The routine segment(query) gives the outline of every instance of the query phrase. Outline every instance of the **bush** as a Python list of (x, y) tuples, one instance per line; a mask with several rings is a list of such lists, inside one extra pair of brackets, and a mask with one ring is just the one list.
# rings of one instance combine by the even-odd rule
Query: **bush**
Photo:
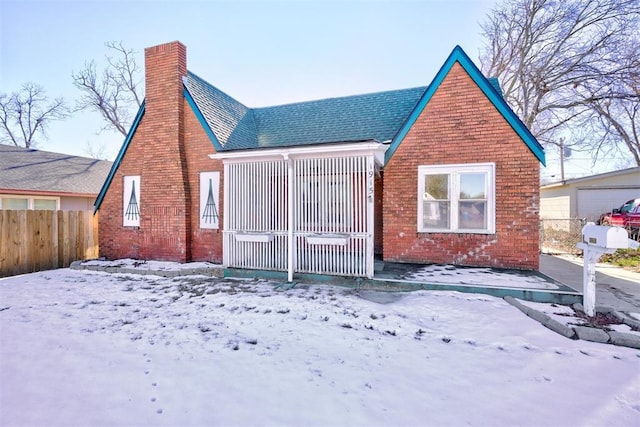
[(618, 249), (615, 253), (611, 254), (606, 254), (601, 257), (600, 262), (608, 263), (629, 269), (633, 271), (640, 272), (640, 250), (636, 249)]

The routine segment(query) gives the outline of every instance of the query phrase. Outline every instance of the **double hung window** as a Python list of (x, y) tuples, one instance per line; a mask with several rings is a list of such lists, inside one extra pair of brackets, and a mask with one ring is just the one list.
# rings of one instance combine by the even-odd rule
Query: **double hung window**
[(477, 164), (419, 166), (418, 173), (418, 232), (486, 233), (490, 234), (495, 232), (495, 165), (491, 163)]

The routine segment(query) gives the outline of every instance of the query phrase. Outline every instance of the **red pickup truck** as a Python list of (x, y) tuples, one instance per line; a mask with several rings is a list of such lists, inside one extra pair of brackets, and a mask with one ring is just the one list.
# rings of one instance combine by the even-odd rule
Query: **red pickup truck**
[(610, 212), (601, 215), (599, 221), (600, 225), (620, 226), (626, 228), (632, 238), (638, 239), (640, 232), (640, 198), (635, 198), (637, 199), (630, 200), (623, 204), (620, 208), (614, 209)]

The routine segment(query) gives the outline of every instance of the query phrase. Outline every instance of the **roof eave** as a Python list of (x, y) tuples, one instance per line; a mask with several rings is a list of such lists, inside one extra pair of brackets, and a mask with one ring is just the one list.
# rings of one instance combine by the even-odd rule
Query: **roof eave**
[(94, 204), (94, 214), (98, 211), (102, 202), (120, 164), (136, 131), (145, 113), (145, 101), (143, 101), (136, 115), (129, 131), (121, 148), (99, 193)]
[(208, 123), (197, 104), (197, 103), (190, 93), (185, 83), (183, 92), (188, 104), (191, 108), (198, 120), (200, 124), (209, 138), (216, 151), (221, 151), (223, 148)]
[(244, 162), (273, 160), (287, 158), (302, 158), (311, 156), (318, 157), (326, 156), (337, 157), (353, 155), (360, 153), (365, 154), (373, 154), (374, 158), (379, 165), (382, 165), (384, 161), (384, 154), (388, 146), (374, 140), (368, 140), (359, 142), (349, 142), (326, 144), (303, 145), (256, 149), (218, 152), (208, 156), (212, 159), (221, 159), (230, 162)]
[(96, 197), (97, 193), (78, 192), (66, 191), (47, 190), (27, 189), (0, 188), (0, 195), (31, 195), (36, 196), (38, 195), (56, 197), (86, 197), (84, 198), (92, 197), (90, 198)]

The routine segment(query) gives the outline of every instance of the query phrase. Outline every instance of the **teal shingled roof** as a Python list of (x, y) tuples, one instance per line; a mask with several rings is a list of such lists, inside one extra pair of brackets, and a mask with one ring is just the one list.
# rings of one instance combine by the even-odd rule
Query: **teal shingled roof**
[(247, 148), (257, 147), (257, 133), (253, 111), (230, 96), (211, 85), (193, 73), (189, 72), (184, 81), (185, 87), (198, 108), (220, 147), (215, 147), (226, 151), (230, 147)]
[(215, 139), (216, 148), (221, 151), (306, 145), (326, 143), (371, 140), (384, 141), (391, 140), (420, 99), (426, 87), (398, 90), (296, 103), (277, 106), (250, 109), (191, 72), (184, 81), (187, 91)]

